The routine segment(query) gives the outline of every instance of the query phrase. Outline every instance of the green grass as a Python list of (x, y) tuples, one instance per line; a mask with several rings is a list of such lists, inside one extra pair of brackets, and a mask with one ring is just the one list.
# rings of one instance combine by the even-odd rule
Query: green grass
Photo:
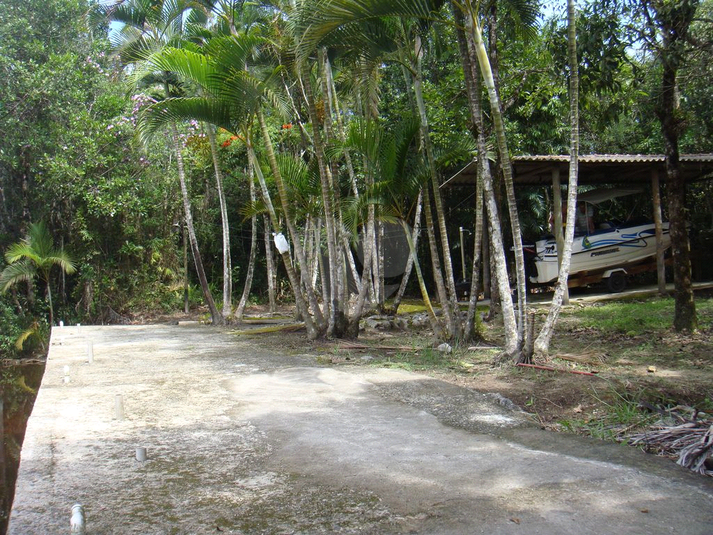
[(640, 397), (647, 397), (643, 391), (639, 396), (624, 395), (613, 389), (606, 398), (594, 391), (593, 396), (604, 410), (602, 416), (597, 418), (569, 419), (559, 421), (560, 426), (571, 433), (588, 435), (602, 440), (619, 441), (629, 434), (654, 422), (661, 416), (657, 413), (647, 413), (642, 411), (639, 404)]
[[(629, 335), (639, 335), (652, 332), (668, 330), (672, 326), (674, 314), (674, 300), (670, 298), (656, 298), (643, 301), (621, 302), (614, 302), (596, 306), (590, 306), (574, 312), (574, 315), (584, 327), (594, 328), (603, 332), (623, 333)], [(713, 321), (713, 299), (698, 299), (696, 303), (700, 329), (710, 328)]]
[(400, 305), (398, 310), (399, 314), (411, 314), (415, 313), (426, 312), (427, 310), (422, 300), (403, 300)]

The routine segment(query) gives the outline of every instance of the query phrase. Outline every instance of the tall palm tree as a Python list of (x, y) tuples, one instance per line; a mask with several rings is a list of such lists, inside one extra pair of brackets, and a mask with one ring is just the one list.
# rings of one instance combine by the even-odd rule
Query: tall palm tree
[(37, 276), (45, 283), (49, 307), (49, 323), (53, 326), (54, 318), (50, 275), (53, 267), (57, 266), (68, 275), (76, 271), (74, 263), (64, 250), (55, 248), (49, 231), (43, 223), (30, 224), (27, 238), (10, 246), (4, 255), (8, 265), (0, 274), (0, 291), (5, 292), (13, 286), (23, 281), (30, 282)]
[[(183, 39), (185, 26), (188, 22), (203, 19), (202, 12), (193, 8), (196, 6), (188, 0), (118, 0), (111, 4), (99, 4), (95, 11), (110, 20), (123, 24), (119, 32), (115, 45), (116, 51), (124, 62), (140, 66), (148, 54), (172, 45), (179, 45)], [(196, 270), (204, 297), (214, 324), (223, 323), (224, 319), (216, 306), (207, 280), (193, 223), (190, 198), (188, 192), (181, 144), (175, 123), (171, 123), (169, 127), (173, 148), (176, 153), (176, 161), (184, 209), (184, 214)], [(160, 84), (167, 98), (172, 97), (171, 83), (175, 79), (166, 71), (148, 71), (139, 69), (135, 77), (137, 81), (151, 80)]]
[(379, 205), (380, 219), (401, 225), (408, 243), (423, 300), (426, 306), (432, 328), (437, 337), (444, 338), (446, 326), (442, 325), (433, 308), (426, 286), (410, 229), (406, 222), (413, 202), (430, 177), (428, 170), (408, 168), (409, 152), (420, 132), (419, 120), (414, 117), (405, 119), (395, 127), (393, 132), (386, 132), (384, 128), (375, 121), (367, 119), (354, 120), (350, 128), (347, 143), (357, 153), (361, 154), (366, 167), (365, 172), (373, 175), (373, 185), (366, 193), (367, 202)]
[[(579, 141), (579, 86), (578, 63), (576, 45), (576, 13), (574, 0), (568, 0), (568, 47), (570, 82), (570, 160), (568, 190), (566, 232), (559, 273), (553, 298), (546, 320), (533, 346), (533, 356), (543, 358), (547, 356), (556, 321), (560, 312), (565, 291), (567, 286), (574, 234), (578, 173)], [(528, 360), (531, 355), (524, 355)]]
[[(214, 37), (203, 49), (177, 48), (166, 48), (159, 52), (145, 57), (145, 61), (155, 69), (171, 72), (200, 86), (201, 94), (197, 96), (174, 98), (158, 102), (146, 108), (141, 118), (140, 127), (145, 135), (151, 135), (162, 125), (174, 120), (192, 118), (211, 123), (239, 135), (247, 144), (248, 154), (257, 176), (274, 231), (279, 233), (282, 224), (275, 210), (251, 141), (252, 137), (250, 130), (256, 117), (268, 163), (277, 187), (283, 221), (289, 232), (294, 250), (299, 263), (294, 265), (288, 251), (282, 254), (300, 314), (305, 320), (310, 338), (320, 336), (325, 330), (324, 320), (312, 286), (306, 278), (300, 276), (299, 270), (307, 264), (297, 229), (292, 216), (292, 207), (280, 169), (265, 115), (268, 105), (280, 112), (286, 104), (272, 86), (279, 78), (280, 68), (254, 62), (253, 56), (266, 46), (266, 39), (258, 35), (243, 34)], [(304, 301), (301, 281), (308, 281), (305, 285), (309, 308)]]
[[(373, 65), (377, 67), (396, 52), (400, 52), (402, 65), (407, 66), (413, 87), (414, 97), (411, 101), (420, 118), (421, 132), (421, 142), (424, 158), (430, 172), (430, 188), (423, 192), (424, 204), (434, 278), (448, 327), (448, 337), (458, 337), (460, 330), (460, 322), (457, 318), (457, 298), (444, 212), (426, 110), (421, 84), (424, 43), (422, 36), (424, 24), (408, 23), (391, 16), (395, 8), (372, 2), (355, 2), (334, 0), (329, 1), (305, 3), (296, 24), (299, 28), (300, 44), (297, 50), (298, 57), (310, 55), (312, 48), (327, 46), (335, 50), (354, 54), (358, 57), (364, 57), (364, 50), (369, 59), (378, 59)], [(420, 2), (416, 1), (403, 9), (422, 15), (434, 15), (432, 10), (438, 3)], [(370, 103), (369, 114), (373, 109), (373, 103)], [(432, 209), (431, 200), (435, 209), (435, 216)]]

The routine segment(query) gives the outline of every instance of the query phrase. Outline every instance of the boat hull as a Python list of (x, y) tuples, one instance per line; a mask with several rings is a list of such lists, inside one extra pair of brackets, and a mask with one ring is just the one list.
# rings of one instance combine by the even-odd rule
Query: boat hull
[[(624, 226), (601, 231), (588, 235), (574, 237), (570, 271), (570, 277), (585, 273), (590, 274), (598, 272), (604, 273), (609, 270), (623, 268), (656, 255), (657, 246), (654, 223), (633, 226)], [(545, 284), (555, 281), (558, 276), (557, 246), (553, 238), (538, 241), (532, 261), (534, 266), (529, 275), (530, 283)], [(669, 223), (662, 224), (664, 248), (670, 247)]]

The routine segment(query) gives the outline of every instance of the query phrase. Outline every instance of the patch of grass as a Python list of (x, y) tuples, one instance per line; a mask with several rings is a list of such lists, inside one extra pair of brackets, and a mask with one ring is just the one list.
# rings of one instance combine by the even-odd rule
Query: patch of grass
[(642, 392), (637, 396), (624, 395), (612, 389), (608, 396), (600, 396), (595, 390), (593, 396), (603, 410), (602, 416), (591, 416), (580, 418), (565, 419), (558, 422), (564, 429), (572, 433), (588, 435), (602, 440), (617, 441), (623, 440), (624, 436), (648, 425), (660, 417), (658, 413), (646, 413), (641, 410), (639, 398), (646, 393)]
[(398, 314), (411, 314), (415, 313), (426, 312), (427, 309), (421, 300), (403, 300), (399, 307)]
[[(572, 313), (582, 326), (606, 332), (620, 333), (632, 336), (658, 331), (664, 331), (670, 329), (673, 323), (674, 311), (674, 298), (655, 298), (642, 301), (612, 302), (583, 308)], [(713, 299), (697, 299), (696, 304), (699, 320), (699, 328), (704, 329), (710, 328), (713, 322)]]
[(593, 328), (607, 332), (616, 332), (631, 335), (638, 335), (646, 332), (664, 330), (672, 325), (673, 319), (674, 303), (672, 298), (630, 302), (613, 302), (604, 304), (600, 306), (592, 306), (579, 310), (576, 314), (583, 326)]

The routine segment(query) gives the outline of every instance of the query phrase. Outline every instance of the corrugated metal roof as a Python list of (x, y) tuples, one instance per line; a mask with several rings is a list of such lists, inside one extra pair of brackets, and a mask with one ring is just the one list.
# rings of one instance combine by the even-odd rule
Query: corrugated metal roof
[[(579, 156), (579, 183), (600, 185), (605, 184), (646, 184), (650, 183), (653, 172), (658, 172), (661, 180), (665, 180), (665, 155), (656, 155), (591, 154)], [(525, 185), (548, 185), (552, 183), (552, 174), (555, 169), (559, 169), (562, 181), (566, 182), (570, 155), (532, 155), (512, 157), (515, 183)], [(713, 154), (686, 154), (680, 156), (681, 171), (688, 182), (713, 179)], [(446, 181), (443, 186), (465, 185), (474, 183), (477, 162), (474, 160)]]

